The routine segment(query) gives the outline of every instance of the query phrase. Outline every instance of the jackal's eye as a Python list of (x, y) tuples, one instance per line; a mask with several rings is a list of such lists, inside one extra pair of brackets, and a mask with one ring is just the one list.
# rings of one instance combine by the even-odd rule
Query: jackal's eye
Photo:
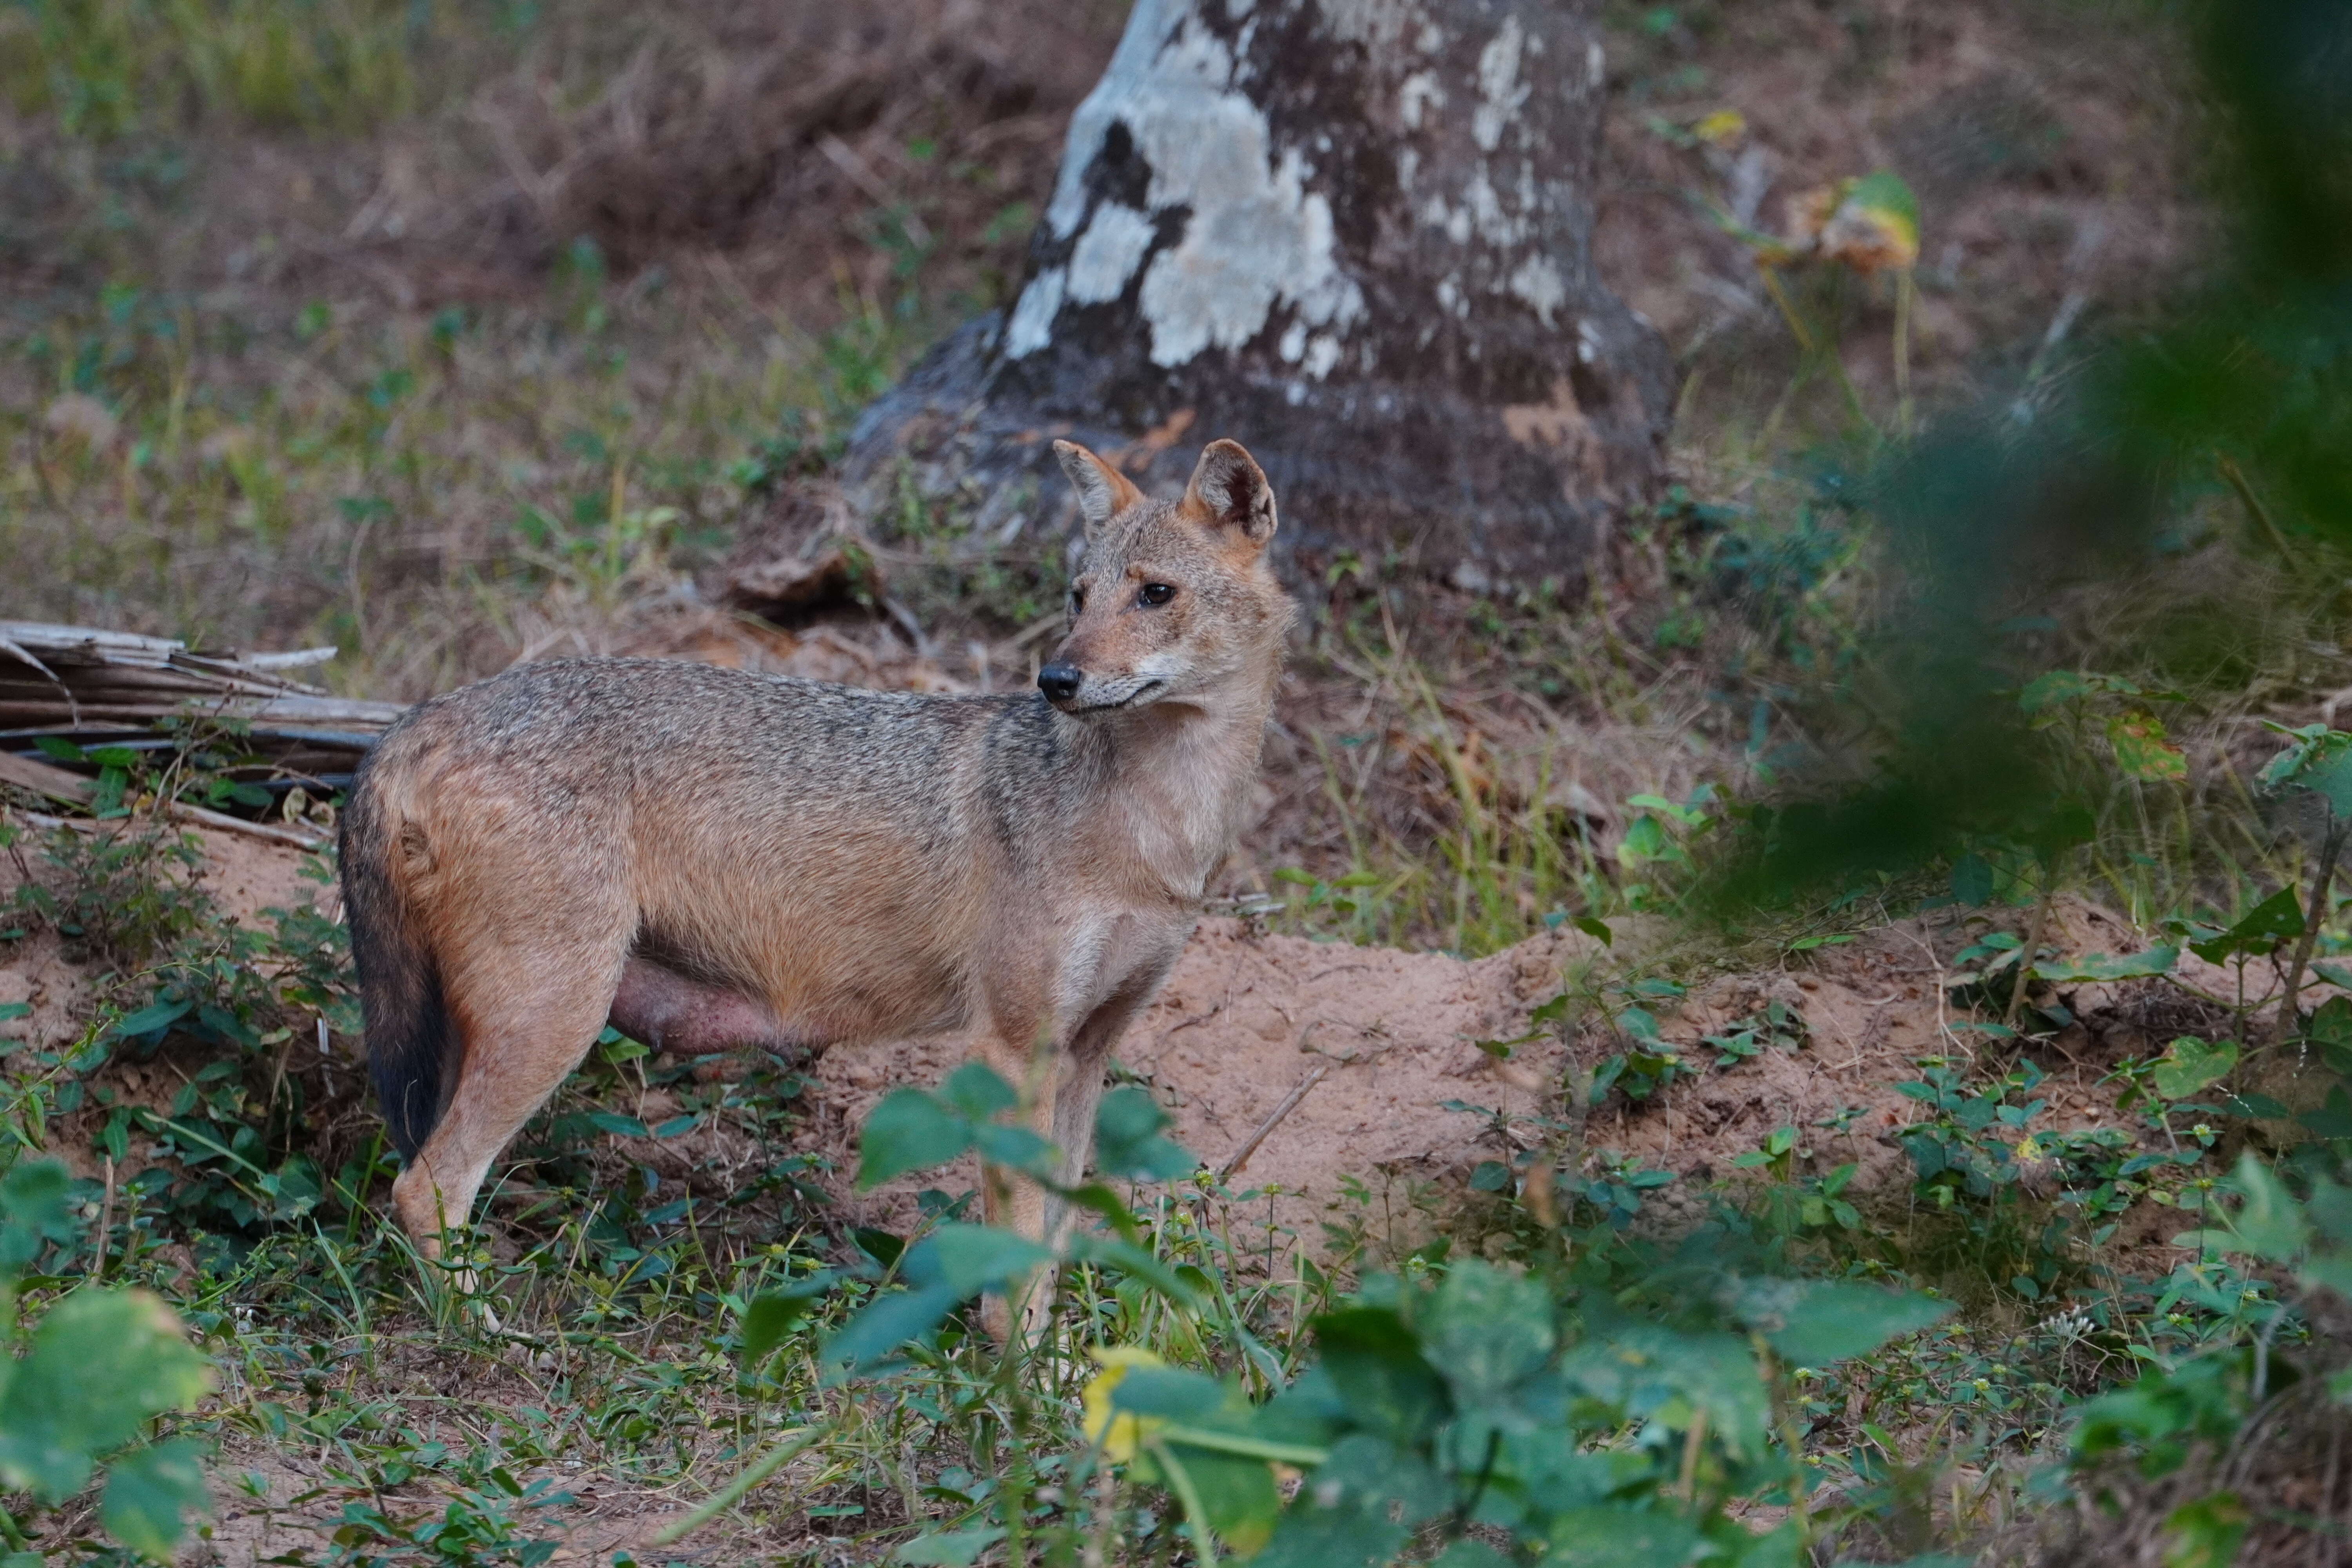
[(1143, 584), (1138, 595), (1138, 603), (1148, 607), (1157, 607), (1165, 605), (1172, 599), (1177, 590), (1171, 584), (1154, 582)]

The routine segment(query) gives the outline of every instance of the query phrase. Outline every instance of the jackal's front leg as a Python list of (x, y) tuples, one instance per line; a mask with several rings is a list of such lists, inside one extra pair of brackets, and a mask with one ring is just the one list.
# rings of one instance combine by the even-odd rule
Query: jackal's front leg
[[(1102, 1096), (1110, 1051), (1159, 984), (1155, 973), (1119, 988), (1111, 997), (1067, 1026), (1055, 1044), (1041, 1031), (1038, 1045), (1017, 1050), (1001, 1037), (992, 1037), (982, 1054), (997, 1074), (1020, 1091), (1028, 1124), (1059, 1152), (1055, 1169), (1057, 1184), (1072, 1188), (1084, 1180), (1095, 1137), (1095, 1116)], [(1058, 1253), (1078, 1215), (1075, 1206), (1030, 1178), (992, 1169), (982, 1183), (983, 1211), (988, 1223), (1009, 1228)], [(992, 1300), (983, 1309), (983, 1321), (1001, 1340), (1009, 1340), (1016, 1310), (1024, 1341), (1034, 1342), (1051, 1318), (1056, 1269), (1048, 1263), (1003, 1302)]]
[[(1060, 1054), (1042, 1029), (1031, 1045), (992, 1034), (982, 1040), (979, 1054), (994, 1073), (1020, 1095), (1024, 1121), (1043, 1138), (1052, 1139)], [(1047, 1194), (1035, 1181), (1001, 1166), (983, 1165), (981, 1193), (985, 1223), (1042, 1243), (1047, 1242)], [(1049, 1319), (1055, 1270), (1046, 1263), (1003, 1295), (985, 1298), (982, 1309), (983, 1325), (1000, 1343), (1011, 1344), (1017, 1317), (1024, 1342), (1034, 1342)]]

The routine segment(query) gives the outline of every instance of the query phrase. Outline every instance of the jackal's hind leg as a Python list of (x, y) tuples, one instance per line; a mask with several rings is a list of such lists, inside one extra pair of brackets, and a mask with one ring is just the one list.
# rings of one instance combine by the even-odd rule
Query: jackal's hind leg
[(503, 954), (450, 976), (449, 1001), (463, 1043), (456, 1091), (432, 1133), (393, 1185), (393, 1207), (400, 1224), (427, 1258), (437, 1258), (441, 1235), (468, 1224), (476, 1197), (499, 1152), (583, 1058), (604, 1026), (617, 965), (617, 947), (611, 956), (586, 947), (558, 953)]

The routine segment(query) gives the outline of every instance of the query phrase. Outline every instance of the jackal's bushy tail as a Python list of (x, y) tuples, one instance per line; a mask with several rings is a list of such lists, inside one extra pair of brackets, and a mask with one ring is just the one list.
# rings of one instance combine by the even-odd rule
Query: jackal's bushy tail
[(401, 853), (398, 823), (386, 821), (382, 798), (370, 789), (363, 769), (342, 817), (340, 860), (348, 924), (361, 996), (371, 1076), (393, 1141), (404, 1157), (412, 1161), (438, 1121), (455, 1086), (458, 1040), (446, 999), (438, 963), (394, 878), (394, 858)]

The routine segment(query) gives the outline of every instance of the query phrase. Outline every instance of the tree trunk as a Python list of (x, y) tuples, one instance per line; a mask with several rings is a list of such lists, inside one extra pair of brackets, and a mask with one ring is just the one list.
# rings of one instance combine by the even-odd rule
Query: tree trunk
[(1176, 492), (1203, 441), (1230, 435), (1253, 450), (1276, 487), (1293, 574), (1312, 582), (1347, 550), (1375, 564), (1392, 552), (1469, 588), (1580, 581), (1612, 514), (1653, 490), (1669, 409), (1669, 362), (1659, 335), (1602, 287), (1589, 255), (1603, 100), (1603, 56), (1583, 0), (1139, 0), (1110, 67), (1074, 117), (1057, 184), (1032, 240), (1026, 281), (1012, 310), (978, 319), (940, 346), (854, 432), (842, 476), (851, 515), (880, 519), (903, 506), (908, 481), (971, 541), (1051, 542), (1071, 525), (1075, 505), (1055, 474), (1049, 437), (1068, 435), (1118, 463), (1146, 491)]

